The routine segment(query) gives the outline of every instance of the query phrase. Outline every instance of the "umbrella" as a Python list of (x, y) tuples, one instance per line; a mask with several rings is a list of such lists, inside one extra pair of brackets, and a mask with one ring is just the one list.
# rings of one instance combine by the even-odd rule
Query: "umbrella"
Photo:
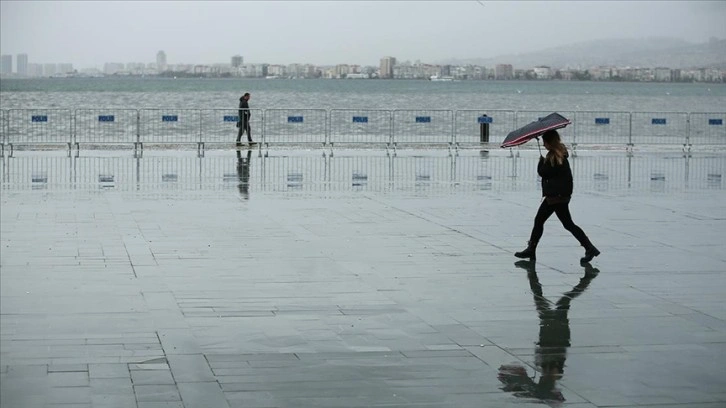
[(572, 122), (557, 113), (552, 113), (509, 133), (502, 143), (500, 147), (505, 148), (517, 146), (525, 143), (533, 138), (537, 138), (547, 131), (557, 129), (563, 128)]

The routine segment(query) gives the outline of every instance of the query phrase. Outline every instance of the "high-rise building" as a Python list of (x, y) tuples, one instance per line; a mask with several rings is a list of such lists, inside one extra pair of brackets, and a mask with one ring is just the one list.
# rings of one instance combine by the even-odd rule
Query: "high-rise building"
[(159, 73), (163, 72), (167, 70), (167, 59), (166, 54), (163, 50), (159, 50), (157, 54), (156, 59), (156, 64), (157, 70)]
[(394, 67), (396, 64), (396, 58), (388, 56), (384, 57), (380, 60), (380, 78), (393, 78)]
[(16, 71), (18, 75), (23, 76), (27, 76), (28, 72), (28, 55), (23, 53), (24, 54), (18, 54), (17, 57), (17, 69)]
[(509, 80), (514, 78), (514, 73), (512, 64), (497, 64), (495, 67), (495, 79), (502, 79)]
[(12, 55), (2, 55), (0, 58), (0, 74), (10, 74), (13, 72), (12, 67)]
[(243, 65), (243, 57), (239, 55), (235, 55), (231, 57), (231, 65), (233, 68), (237, 68)]

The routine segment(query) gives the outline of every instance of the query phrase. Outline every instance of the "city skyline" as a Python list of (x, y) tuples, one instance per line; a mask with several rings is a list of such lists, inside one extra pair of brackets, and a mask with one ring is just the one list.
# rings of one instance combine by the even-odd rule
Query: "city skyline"
[(664, 66), (635, 68), (612, 65), (595, 66), (588, 69), (561, 69), (543, 65), (526, 68), (516, 68), (511, 64), (498, 63), (491, 66), (477, 65), (435, 64), (405, 61), (399, 64), (394, 56), (385, 56), (380, 59), (378, 67), (343, 64), (330, 65), (298, 64), (253, 64), (243, 65), (244, 57), (240, 55), (233, 55), (228, 64), (203, 65), (199, 64), (167, 64), (165, 51), (159, 50), (156, 54), (156, 61), (149, 63), (105, 63), (103, 71), (96, 69), (75, 70), (71, 63), (30, 63), (28, 54), (17, 54), (17, 70), (13, 73), (11, 55), (1, 55), (0, 74), (6, 78), (16, 76), (21, 78), (95, 76), (140, 76), (225, 77), (252, 78), (313, 78), (336, 79), (352, 78), (361, 79), (427, 79), (439, 81), (462, 80), (510, 80), (514, 79), (537, 80), (564, 80), (690, 82), (726, 82), (726, 69), (711, 68), (685, 69), (673, 69)]
[(26, 2), (9, 0), (1, 2), (0, 54), (29, 53), (38, 61), (66, 61), (71, 50), (74, 67), (100, 67), (105, 62), (145, 62), (161, 48), (167, 52), (170, 64), (187, 63), (227, 63), (230, 55), (239, 54), (253, 62), (285, 64), (294, 63), (376, 65), (382, 55), (395, 55), (400, 60), (444, 61), (449, 59), (486, 58), (533, 51), (574, 42), (603, 38), (635, 38), (667, 36), (696, 43), (705, 42), (711, 37), (726, 38), (726, 3), (710, 1), (561, 2), (415, 1), (370, 2), (358, 1), (320, 2), (310, 1), (288, 2), (193, 2), (156, 1), (134, 2)]

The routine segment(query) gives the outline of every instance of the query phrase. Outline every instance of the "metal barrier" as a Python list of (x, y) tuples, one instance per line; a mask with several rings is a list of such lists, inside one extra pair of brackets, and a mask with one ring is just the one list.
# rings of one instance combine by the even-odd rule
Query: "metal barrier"
[(276, 144), (292, 144), (296, 145), (313, 144), (325, 145), (327, 138), (327, 111), (324, 109), (271, 109), (265, 111), (265, 115), (263, 137), (262, 141), (265, 145)]
[(135, 145), (138, 141), (138, 110), (134, 109), (120, 109), (110, 108), (108, 109), (77, 109), (74, 113), (74, 143), (78, 149), (81, 144), (88, 145), (131, 144)]
[[(203, 109), (201, 112), (201, 140), (202, 144), (234, 144), (239, 130), (238, 125), (239, 118), (238, 109), (231, 109), (221, 108), (219, 109)], [(250, 121), (251, 132), (253, 140), (259, 140), (262, 138), (264, 118), (264, 110), (260, 109), (250, 109), (251, 116)], [(241, 140), (246, 141), (246, 135), (243, 135)]]
[(709, 146), (717, 145), (722, 146), (726, 145), (726, 113), (690, 113), (688, 120), (689, 125), (688, 140), (688, 145)]
[(334, 109), (330, 111), (328, 144), (332, 147), (335, 144), (339, 145), (343, 144), (360, 145), (365, 144), (390, 146), (392, 130), (392, 118), (391, 111), (385, 110), (365, 110), (343, 109)]
[(12, 109), (8, 111), (8, 118), (7, 143), (10, 148), (10, 152), (11, 156), (15, 145), (53, 145), (62, 144), (68, 147), (70, 155), (72, 135), (72, 115), (70, 110), (66, 109)]
[(449, 110), (394, 110), (393, 115), (393, 130), (392, 141), (394, 148), (400, 144), (426, 144), (430, 145), (441, 144), (447, 144), (450, 148), (453, 144), (453, 111)]
[[(266, 145), (304, 145), (317, 144), (331, 147), (335, 145), (395, 147), (401, 145), (464, 147), (496, 146), (512, 131), (552, 112), (545, 111), (515, 111), (482, 109), (442, 110), (292, 109), (252, 109), (251, 127), (254, 140)], [(72, 112), (65, 109), (22, 109), (0, 110), (0, 144), (4, 150), (7, 145), (12, 153), (13, 145), (64, 145), (80, 149), (80, 145), (100, 146), (127, 144), (143, 148), (143, 144), (166, 145), (196, 144), (201, 153), (205, 144), (233, 144), (237, 136), (238, 108), (210, 109), (78, 109)], [(667, 146), (682, 145), (686, 150), (693, 146), (726, 147), (726, 113), (634, 112), (559, 111), (562, 115), (572, 120), (572, 124), (560, 130), (565, 142), (575, 149), (579, 146), (623, 146), (629, 150), (636, 145)]]
[(572, 119), (573, 123), (577, 126), (574, 135), (573, 146), (588, 144), (593, 145), (619, 145), (626, 146), (631, 145), (631, 135), (630, 131), (631, 117), (629, 112), (606, 112), (584, 111), (577, 111)]
[(656, 145), (681, 145), (686, 146), (687, 142), (688, 126), (688, 114), (676, 112), (633, 112), (631, 115), (631, 143), (634, 145), (643, 145), (647, 144)]
[(3, 109), (0, 112), (0, 149), (4, 155), (5, 144), (7, 144), (8, 122), (9, 121), (8, 117), (9, 115), (7, 110)]
[(201, 111), (197, 109), (141, 109), (139, 112), (139, 128), (140, 142), (144, 144), (194, 144), (199, 145), (201, 141), (202, 126), (201, 119)]
[(508, 133), (514, 130), (515, 116), (515, 111), (497, 110), (457, 110), (455, 114), (454, 137), (454, 141), (457, 147), (466, 146), (479, 146), (483, 143), (499, 145), (504, 139)]

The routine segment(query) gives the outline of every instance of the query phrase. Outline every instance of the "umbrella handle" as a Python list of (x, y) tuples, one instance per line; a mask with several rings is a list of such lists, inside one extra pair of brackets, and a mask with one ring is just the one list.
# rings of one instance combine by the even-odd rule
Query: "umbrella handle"
[(539, 141), (539, 137), (536, 137), (538, 148), (540, 156), (542, 157), (541, 149)]

